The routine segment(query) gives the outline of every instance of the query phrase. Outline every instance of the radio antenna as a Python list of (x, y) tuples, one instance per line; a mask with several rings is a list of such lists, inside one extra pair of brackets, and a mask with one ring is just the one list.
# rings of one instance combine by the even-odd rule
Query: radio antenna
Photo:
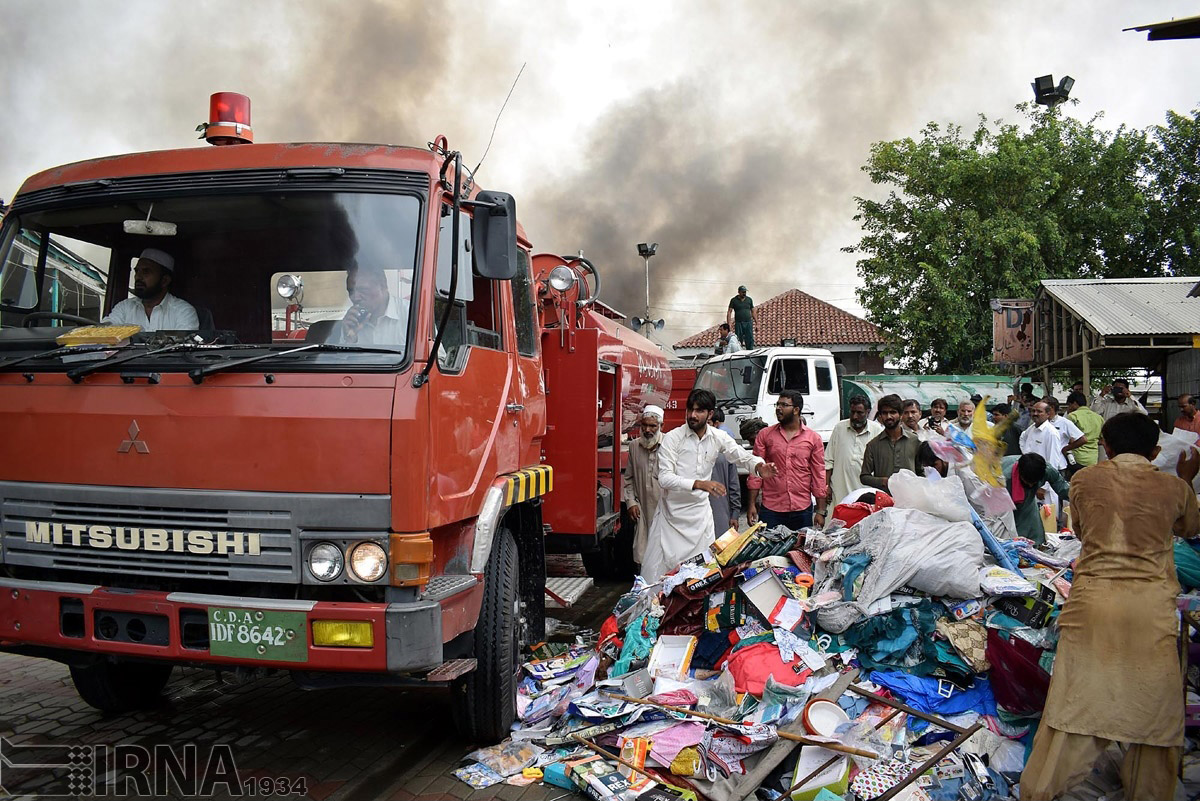
[(500, 119), (511, 96), (527, 63), (524, 61), (497, 115), (488, 143), (482, 156), (479, 162), (471, 172), (473, 177), (478, 171), (489, 151)]

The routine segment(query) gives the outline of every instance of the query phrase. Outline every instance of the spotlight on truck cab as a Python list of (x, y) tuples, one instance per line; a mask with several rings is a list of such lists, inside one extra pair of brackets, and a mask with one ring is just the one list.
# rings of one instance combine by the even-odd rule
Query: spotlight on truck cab
[(560, 292), (564, 292), (572, 288), (578, 279), (575, 271), (565, 265), (561, 265), (554, 268), (550, 273), (548, 277), (548, 282), (552, 288)]
[(284, 299), (294, 303), (299, 303), (302, 301), (304, 292), (302, 276), (294, 274), (284, 274), (277, 279), (276, 286), (276, 291), (279, 296)]

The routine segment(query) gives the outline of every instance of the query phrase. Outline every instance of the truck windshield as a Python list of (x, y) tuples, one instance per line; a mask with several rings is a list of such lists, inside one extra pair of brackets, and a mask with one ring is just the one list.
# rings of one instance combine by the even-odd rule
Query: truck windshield
[[(29, 350), (31, 332), (13, 330), (34, 321), (51, 346), (53, 335), (87, 323), (140, 324), (143, 331), (133, 339), (195, 333), (205, 340), (283, 350), (308, 342), (363, 346), (359, 352), (348, 348), (316, 350), (288, 363), (402, 363), (411, 339), (411, 298), (416, 269), (422, 204), (417, 195), (302, 191), (249, 194), (188, 196), (112, 202), (90, 206), (9, 214), (0, 241), (0, 359)], [(152, 289), (133, 270), (143, 257), (169, 263), (162, 280), (169, 297), (147, 315), (143, 296)], [(156, 222), (159, 235), (146, 235), (135, 222)]]
[(703, 366), (695, 382), (695, 389), (707, 389), (715, 395), (718, 404), (730, 404), (736, 402), (744, 402), (753, 405), (757, 403), (760, 385), (763, 377), (765, 357), (748, 357), (711, 361)]

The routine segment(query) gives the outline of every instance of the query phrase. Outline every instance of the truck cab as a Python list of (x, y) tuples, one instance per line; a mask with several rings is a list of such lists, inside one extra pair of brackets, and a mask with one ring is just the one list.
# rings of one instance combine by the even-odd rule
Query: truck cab
[[(618, 529), (620, 432), (643, 404), (665, 401), (670, 376), (652, 344), (591, 310), (579, 259), (535, 259), (509, 194), (481, 190), (442, 136), (427, 148), (364, 144), (251, 144), (248, 106), (214, 95), (208, 147), (119, 155), (48, 169), (25, 180), (0, 228), (0, 518), (0, 649), (64, 661), (83, 700), (110, 712), (125, 711), (154, 702), (176, 664), (235, 671), (286, 670), (305, 687), (371, 684), (449, 688), (455, 720), (468, 738), (497, 742), (513, 722), (521, 647), (543, 635), (546, 539), (561, 549), (595, 549)], [(193, 310), (180, 330), (102, 324), (123, 304), (143, 305), (150, 286), (134, 273), (149, 256), (170, 262), (162, 278), (170, 295)]]
[(711, 390), (727, 415), (724, 428), (740, 440), (739, 427), (743, 420), (757, 417), (770, 424), (776, 423), (774, 406), (782, 389), (799, 390), (804, 396), (804, 423), (817, 431), (826, 444), (839, 418), (839, 402), (838, 377), (832, 352), (823, 349), (790, 347), (768, 347), (715, 356), (703, 364), (695, 380), (695, 388)]

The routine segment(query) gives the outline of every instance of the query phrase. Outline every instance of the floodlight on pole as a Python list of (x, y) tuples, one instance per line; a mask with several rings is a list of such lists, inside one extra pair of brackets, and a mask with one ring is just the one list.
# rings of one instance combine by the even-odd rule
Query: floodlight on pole
[(1054, 83), (1053, 75), (1049, 74), (1035, 78), (1031, 84), (1034, 94), (1036, 103), (1049, 107), (1053, 107), (1067, 100), (1075, 82), (1070, 76), (1064, 76), (1056, 87)]
[(632, 317), (631, 321), (640, 334), (643, 326), (651, 326), (660, 331), (665, 325), (664, 319), (653, 320), (650, 316), (650, 296), (649, 263), (650, 258), (656, 254), (658, 243), (640, 243), (637, 245), (638, 253), (644, 260), (646, 297), (645, 317)]

